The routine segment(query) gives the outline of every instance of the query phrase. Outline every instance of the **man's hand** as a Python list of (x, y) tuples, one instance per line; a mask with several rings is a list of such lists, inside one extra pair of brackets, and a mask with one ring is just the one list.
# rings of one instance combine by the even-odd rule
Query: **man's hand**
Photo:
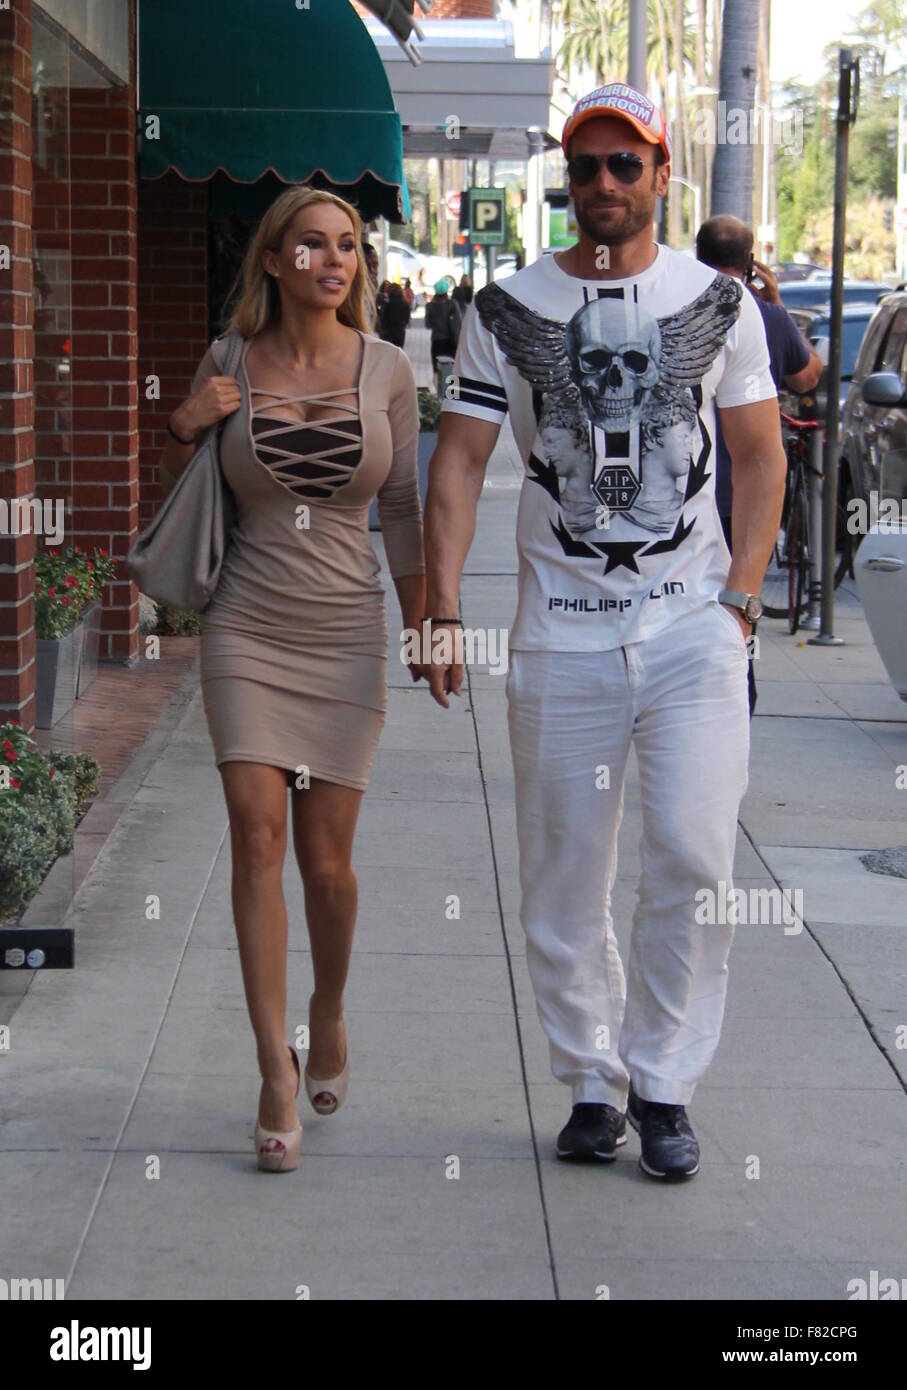
[(753, 625), (749, 623), (740, 609), (729, 604), (721, 604), (733, 615), (740, 625), (748, 642), (753, 630)]
[[(435, 624), (431, 625), (431, 646), (428, 652), (422, 652), (426, 660), (421, 669), (427, 680), (433, 698), (445, 708), (449, 708), (448, 694), (461, 695), (464, 670), (463, 661), (447, 661), (443, 659), (449, 654), (455, 657), (462, 656), (462, 630), (458, 624)], [(445, 634), (443, 641), (439, 641), (436, 649), (439, 660), (435, 660), (436, 647), (433, 639), (435, 633)]]
[(778, 282), (773, 272), (763, 263), (753, 260), (753, 271), (762, 283), (759, 287), (751, 282), (750, 287), (753, 294), (765, 302), (779, 304), (783, 303), (778, 288)]

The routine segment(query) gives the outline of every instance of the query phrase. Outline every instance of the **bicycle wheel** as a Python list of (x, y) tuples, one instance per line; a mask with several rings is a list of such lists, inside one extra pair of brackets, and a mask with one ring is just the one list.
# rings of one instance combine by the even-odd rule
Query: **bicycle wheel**
[(805, 489), (798, 487), (792, 499), (788, 530), (789, 560), (788, 569), (788, 607), (787, 614), (789, 630), (792, 635), (797, 632), (806, 607), (803, 595), (808, 583), (807, 511)]
[(789, 523), (792, 473), (788, 477), (779, 530), (763, 581), (760, 593), (763, 606), (763, 615), (771, 618), (784, 619), (788, 617)]
[(854, 494), (849, 472), (842, 462), (838, 483), (838, 493), (836, 509), (836, 545), (834, 587), (837, 589), (846, 575), (854, 579), (854, 559), (861, 537), (852, 534), (848, 529), (848, 505)]

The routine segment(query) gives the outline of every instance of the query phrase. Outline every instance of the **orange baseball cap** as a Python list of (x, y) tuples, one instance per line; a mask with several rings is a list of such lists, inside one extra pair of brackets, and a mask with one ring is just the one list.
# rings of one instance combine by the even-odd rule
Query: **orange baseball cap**
[(672, 149), (671, 139), (663, 113), (650, 99), (637, 89), (622, 83), (611, 83), (594, 90), (578, 101), (564, 127), (561, 144), (566, 155), (568, 141), (581, 124), (588, 120), (603, 117), (619, 118), (625, 120), (648, 142), (661, 147), (667, 160), (670, 162)]

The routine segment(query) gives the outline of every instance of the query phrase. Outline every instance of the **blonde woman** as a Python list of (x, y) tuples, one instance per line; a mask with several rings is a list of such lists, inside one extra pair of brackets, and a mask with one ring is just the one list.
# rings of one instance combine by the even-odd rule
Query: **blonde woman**
[(350, 863), (355, 826), (385, 716), (387, 635), (383, 591), (367, 528), (370, 503), (376, 494), (388, 561), (406, 628), (418, 628), (424, 611), (424, 571), (417, 473), (418, 407), (412, 368), (402, 350), (368, 333), (370, 295), (357, 211), (326, 191), (290, 188), (264, 214), (244, 261), (241, 290), (228, 326), (244, 340), (236, 379), (221, 376), (211, 347), (199, 364), (189, 396), (172, 415), (161, 467), (172, 481), (190, 459), (198, 434), (222, 417), (221, 465), (237, 500), (238, 519), (214, 597), (201, 616), (201, 671), (204, 706), (229, 813), (232, 851), (232, 900), (245, 990), (262, 1079), (255, 1146), (260, 1168), (287, 1172), (297, 1165), (302, 1140), (296, 1101), (301, 1077), (297, 1051), (286, 1042), (287, 915), (281, 884), (287, 837), (287, 788), (291, 792), (293, 841), (303, 885), (314, 972), (306, 1088), (315, 1110), (327, 1115), (343, 1104), (350, 1068), (343, 1017), (343, 1000), (357, 907), (357, 882)]

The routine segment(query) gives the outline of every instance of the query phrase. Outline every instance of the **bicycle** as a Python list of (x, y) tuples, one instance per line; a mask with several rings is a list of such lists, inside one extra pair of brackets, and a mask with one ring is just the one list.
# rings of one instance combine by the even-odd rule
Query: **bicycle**
[[(761, 594), (765, 616), (787, 620), (791, 635), (797, 632), (809, 604), (810, 569), (817, 569), (821, 550), (821, 535), (812, 538), (810, 524), (810, 484), (812, 479), (822, 480), (822, 470), (813, 464), (814, 432), (823, 428), (822, 422), (814, 419), (798, 419), (782, 412), (780, 417), (787, 428), (785, 445), (788, 462), (784, 501), (778, 535), (763, 583)], [(850, 568), (852, 559), (845, 513), (840, 497), (837, 506), (837, 550), (833, 585), (837, 588)]]

